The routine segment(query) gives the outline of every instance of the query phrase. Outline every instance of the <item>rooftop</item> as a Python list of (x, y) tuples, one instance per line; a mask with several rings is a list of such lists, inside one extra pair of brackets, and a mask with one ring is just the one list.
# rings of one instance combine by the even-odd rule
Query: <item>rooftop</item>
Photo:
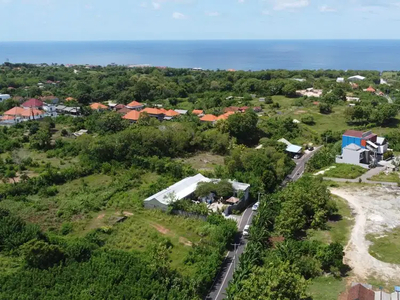
[(215, 116), (211, 114), (207, 114), (200, 118), (200, 121), (207, 122), (213, 122), (219, 119), (218, 118), (218, 117)]
[(362, 138), (364, 134), (362, 131), (351, 130), (347, 130), (343, 135), (345, 136), (356, 137)]
[(141, 107), (144, 105), (136, 101), (132, 101), (131, 103), (127, 104), (127, 107)]
[(107, 106), (104, 105), (100, 103), (92, 103), (90, 106), (90, 108), (94, 110), (103, 109), (107, 109)]
[(132, 120), (130, 121), (135, 121), (139, 120), (140, 116), (140, 112), (136, 111), (137, 110), (132, 110), (122, 117), (123, 119)]

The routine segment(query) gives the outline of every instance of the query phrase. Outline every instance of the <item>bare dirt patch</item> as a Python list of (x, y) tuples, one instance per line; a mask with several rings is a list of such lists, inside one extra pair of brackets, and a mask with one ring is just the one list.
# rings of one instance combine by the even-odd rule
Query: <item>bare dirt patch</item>
[(133, 216), (133, 213), (126, 211), (125, 212), (124, 210), (123, 215), (128, 217)]
[(387, 231), (400, 226), (400, 190), (396, 187), (387, 187), (378, 185), (358, 188), (332, 188), (331, 193), (347, 200), (355, 215), (355, 222), (349, 242), (346, 247), (344, 261), (352, 267), (355, 275), (360, 282), (365, 281), (370, 276), (386, 281), (400, 281), (400, 265), (392, 264), (383, 262), (373, 257), (368, 251), (371, 243), (366, 238), (367, 234), (383, 234)]
[(170, 231), (170, 230), (158, 224), (152, 224), (151, 226), (155, 228), (156, 230), (165, 235), (166, 233), (167, 235)]
[(183, 237), (179, 237), (179, 242), (185, 245), (186, 246), (190, 246), (190, 247), (192, 246), (192, 242), (191, 242), (187, 239)]

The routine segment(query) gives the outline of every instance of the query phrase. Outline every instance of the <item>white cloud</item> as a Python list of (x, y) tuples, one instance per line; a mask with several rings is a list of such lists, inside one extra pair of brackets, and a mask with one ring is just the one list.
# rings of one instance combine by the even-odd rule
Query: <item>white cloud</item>
[(337, 9), (335, 8), (324, 5), (325, 6), (320, 6), (319, 8), (320, 12), (337, 12)]
[(291, 10), (305, 7), (309, 6), (310, 2), (309, 0), (275, 0), (274, 10), (284, 10), (288, 9)]
[(189, 18), (187, 16), (183, 14), (178, 12), (174, 12), (172, 15), (172, 16), (174, 19), (178, 19), (183, 20), (181, 19), (185, 19)]
[(218, 12), (214, 12), (206, 11), (205, 14), (206, 16), (211, 17), (216, 17), (220, 16), (220, 13)]
[(153, 8), (157, 10), (161, 8), (161, 4), (157, 2), (152, 2), (152, 4)]
[(239, 3), (244, 3), (246, 1), (244, 0), (238, 0)]

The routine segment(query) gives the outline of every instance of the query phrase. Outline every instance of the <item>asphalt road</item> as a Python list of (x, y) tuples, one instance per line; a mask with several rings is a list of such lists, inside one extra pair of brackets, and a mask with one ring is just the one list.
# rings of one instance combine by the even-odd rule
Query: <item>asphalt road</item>
[[(242, 232), (246, 224), (251, 224), (254, 213), (251, 206), (243, 212), (239, 225), (238, 232), (235, 237), (235, 241), (225, 259), (209, 293), (205, 299), (208, 300), (220, 300), (225, 299), (226, 295), (225, 292), (228, 286), (229, 282), (233, 277), (233, 273), (239, 262), (239, 258), (246, 246), (247, 240), (242, 237)], [(296, 181), (303, 175), (306, 164), (309, 160), (321, 147), (317, 147), (314, 151), (305, 154), (298, 160), (296, 160), (296, 166), (292, 173), (284, 184), (288, 183), (290, 181)]]
[(212, 288), (206, 298), (207, 299), (218, 300), (225, 299), (225, 290), (227, 289), (229, 281), (233, 278), (233, 273), (239, 262), (239, 257), (243, 252), (248, 241), (242, 236), (242, 232), (246, 224), (251, 224), (254, 213), (251, 206), (243, 212), (242, 217), (239, 223), (238, 233), (236, 234), (235, 239), (234, 245), (231, 245), (231, 249), (228, 253), (222, 265), (220, 272), (217, 276)]

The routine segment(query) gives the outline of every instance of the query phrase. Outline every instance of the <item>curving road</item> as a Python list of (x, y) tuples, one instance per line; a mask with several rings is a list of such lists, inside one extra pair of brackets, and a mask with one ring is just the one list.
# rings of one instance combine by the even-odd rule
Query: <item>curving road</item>
[[(220, 300), (225, 299), (225, 292), (228, 286), (229, 282), (233, 277), (234, 271), (238, 264), (240, 255), (242, 254), (247, 244), (247, 240), (243, 238), (241, 233), (246, 225), (251, 223), (254, 213), (250, 207), (243, 212), (238, 228), (238, 233), (236, 234), (235, 241), (230, 250), (227, 254), (219, 272), (213, 284), (213, 285), (205, 299), (208, 300)], [(291, 181), (297, 181), (303, 175), (306, 164), (312, 157), (322, 146), (315, 148), (314, 151), (304, 154), (300, 159), (296, 160), (296, 166), (291, 175), (282, 183), (284, 185)]]

